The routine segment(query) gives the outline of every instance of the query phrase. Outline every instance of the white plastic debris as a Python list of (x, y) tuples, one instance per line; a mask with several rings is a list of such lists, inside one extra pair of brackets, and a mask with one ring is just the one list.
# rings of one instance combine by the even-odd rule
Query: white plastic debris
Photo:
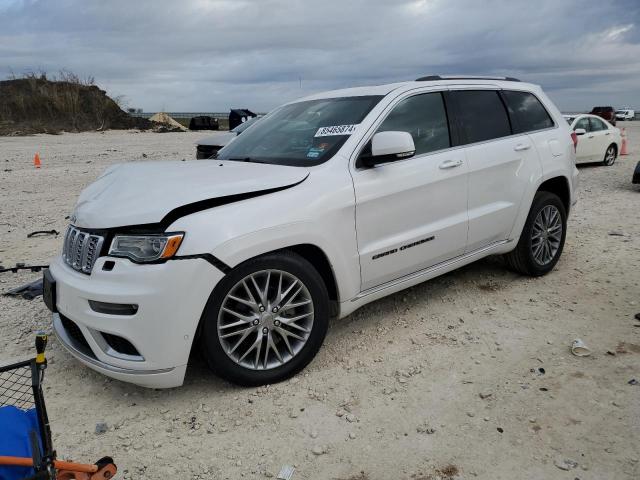
[(591, 350), (587, 347), (583, 340), (579, 339), (575, 339), (572, 343), (571, 347), (571, 351), (573, 355), (581, 357), (589, 356), (591, 354)]
[(291, 480), (294, 474), (295, 470), (294, 466), (288, 465), (284, 465), (281, 469), (277, 476), (277, 480)]

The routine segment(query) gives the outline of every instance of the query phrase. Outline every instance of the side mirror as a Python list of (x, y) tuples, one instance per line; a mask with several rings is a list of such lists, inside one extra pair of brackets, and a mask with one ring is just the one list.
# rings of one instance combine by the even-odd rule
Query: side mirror
[(586, 130), (582, 128), (578, 128), (574, 130), (574, 133), (579, 136), (581, 135), (585, 135), (586, 134)]
[(411, 157), (415, 154), (415, 147), (413, 139), (410, 133), (402, 131), (387, 131), (377, 133), (372, 137), (371, 144), (371, 157), (362, 157), (362, 163), (368, 167), (372, 167), (378, 164), (394, 161)]

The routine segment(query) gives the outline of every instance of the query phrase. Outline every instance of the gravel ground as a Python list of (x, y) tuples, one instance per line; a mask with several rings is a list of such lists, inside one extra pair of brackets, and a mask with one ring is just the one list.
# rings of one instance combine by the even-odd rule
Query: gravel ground
[[(283, 464), (296, 466), (295, 479), (433, 479), (437, 478), (536, 479), (627, 479), (640, 478), (640, 385), (628, 383), (640, 377), (640, 322), (632, 317), (640, 311), (640, 187), (630, 184), (633, 169), (640, 156), (640, 122), (625, 122), (633, 154), (619, 159), (613, 167), (582, 166), (579, 201), (570, 218), (565, 252), (553, 273), (538, 279), (523, 278), (504, 269), (499, 259), (488, 259), (368, 305), (341, 321), (333, 322), (323, 348), (309, 368), (288, 382), (263, 388), (240, 389), (213, 377), (199, 361), (193, 361), (183, 388), (163, 391), (149, 390), (110, 380), (78, 364), (51, 338), (46, 384), (46, 399), (58, 456), (90, 462), (109, 453), (120, 466), (119, 478), (275, 478)], [(45, 263), (60, 250), (61, 237), (26, 238), (32, 230), (53, 229), (63, 232), (76, 197), (106, 166), (122, 161), (193, 158), (195, 141), (208, 134), (113, 132), (0, 138), (0, 264)], [(42, 302), (0, 296), (0, 363), (30, 356), (34, 331), (50, 329), (50, 317)], [(0, 292), (38, 277), (34, 273), (0, 274)], [(570, 342), (579, 336), (594, 350), (590, 357), (578, 358), (569, 353)], [(39, 150), (43, 165), (39, 171), (32, 168), (32, 157)], [(97, 422), (107, 423), (107, 432), (95, 434)]]

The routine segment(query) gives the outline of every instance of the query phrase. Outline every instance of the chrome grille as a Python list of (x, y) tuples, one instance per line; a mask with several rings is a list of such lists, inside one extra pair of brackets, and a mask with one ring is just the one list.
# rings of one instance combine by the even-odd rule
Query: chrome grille
[(83, 231), (72, 226), (69, 226), (64, 239), (62, 256), (65, 263), (75, 270), (86, 274), (90, 274), (95, 261), (99, 256), (104, 240), (102, 236)]

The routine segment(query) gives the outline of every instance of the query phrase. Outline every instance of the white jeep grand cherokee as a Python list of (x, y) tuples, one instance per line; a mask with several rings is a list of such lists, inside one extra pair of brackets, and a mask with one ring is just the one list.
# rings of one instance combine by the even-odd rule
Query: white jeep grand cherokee
[(565, 239), (567, 215), (576, 198), (575, 137), (559, 112), (539, 87), (508, 78), (451, 78), (432, 76), (405, 83), (340, 90), (314, 95), (277, 108), (220, 151), (215, 161), (133, 163), (111, 167), (80, 195), (61, 252), (45, 273), (45, 301), (53, 312), (53, 326), (62, 344), (82, 363), (108, 376), (148, 387), (174, 387), (182, 384), (191, 350), (198, 347), (214, 373), (241, 385), (267, 384), (283, 380), (306, 366), (320, 349), (331, 317), (344, 317), (363, 305), (492, 254), (505, 254), (508, 265), (523, 274), (537, 276), (550, 272), (560, 257)]

